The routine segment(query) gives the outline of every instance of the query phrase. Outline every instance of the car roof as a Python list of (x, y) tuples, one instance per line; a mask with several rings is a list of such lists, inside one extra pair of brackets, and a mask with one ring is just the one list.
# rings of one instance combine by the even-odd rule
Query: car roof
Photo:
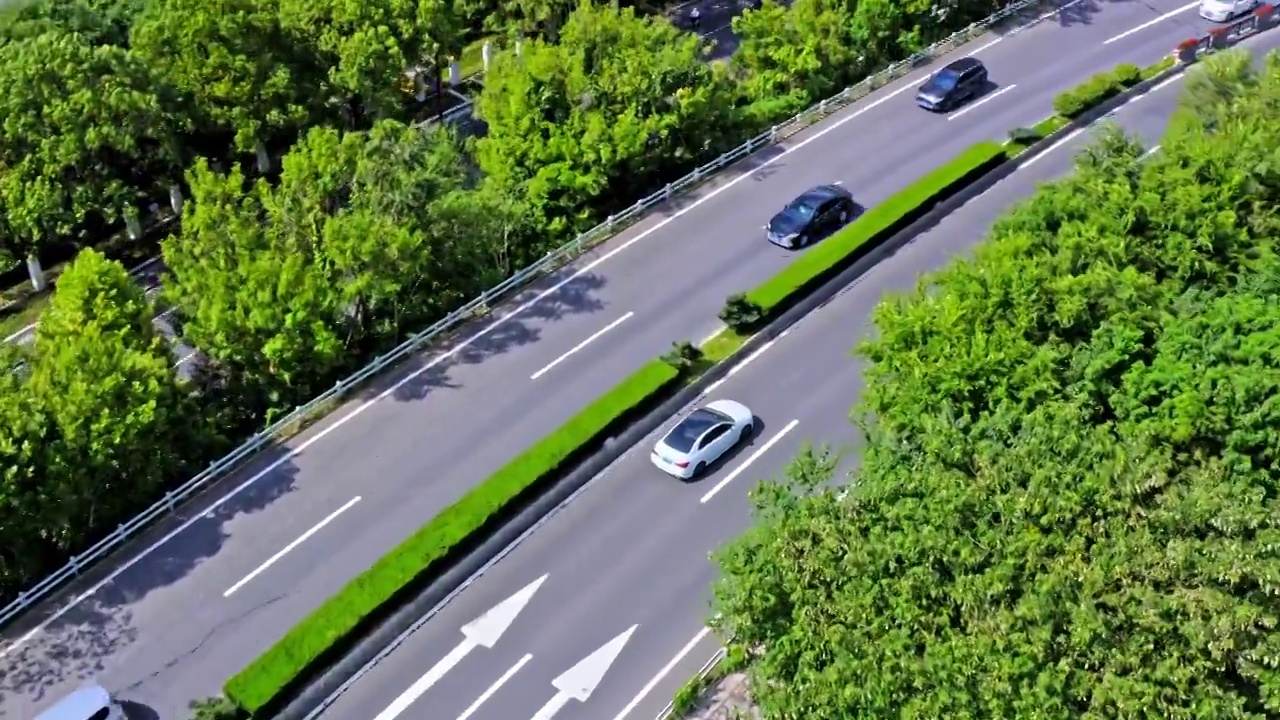
[(981, 61), (973, 57), (965, 57), (952, 62), (943, 69), (948, 70), (953, 70), (959, 72), (965, 71), (982, 65)]
[(680, 438), (688, 442), (678, 444), (691, 446), (694, 442), (714, 426), (724, 423), (732, 423), (733, 419), (724, 413), (708, 407), (700, 407), (684, 418), (669, 430), (663, 438), (663, 442), (672, 448), (684, 452), (681, 448), (665, 441), (669, 439)]
[(821, 185), (813, 187), (796, 197), (793, 203), (808, 199), (815, 199), (824, 200), (843, 195), (839, 188), (833, 185)]
[(110, 705), (110, 695), (104, 688), (95, 684), (90, 684), (79, 688), (61, 699), (56, 704), (39, 715), (35, 720), (84, 720), (93, 716), (93, 714)]

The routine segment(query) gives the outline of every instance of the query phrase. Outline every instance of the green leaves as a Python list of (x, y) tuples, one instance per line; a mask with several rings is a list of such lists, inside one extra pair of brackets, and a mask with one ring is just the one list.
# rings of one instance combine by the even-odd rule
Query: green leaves
[(1162, 152), (1143, 161), (1144, 148), (1112, 129), (1084, 154), (1073, 177), (1050, 184), (998, 222), (975, 256), (922, 279), (920, 291), (886, 301), (876, 312), (877, 336), (859, 349), (871, 361), (858, 418), (869, 432), (860, 468), (846, 494), (822, 488), (834, 471), (819, 452), (805, 452), (784, 479), (756, 490), (757, 524), (723, 551), (715, 604), (720, 632), (752, 657), (753, 693), (766, 717), (1263, 718), (1280, 711), (1275, 629), (1280, 617), (1280, 507), (1277, 502), (1280, 376), (1280, 266), (1276, 253), (1274, 183), (1255, 158), (1269, 156), (1280, 137), (1271, 102), (1280, 80), (1273, 58), (1259, 75), (1223, 60), (1234, 82), (1255, 88), (1249, 92), (1192, 90), (1181, 122), (1161, 142)]
[(522, 193), (546, 223), (549, 235), (558, 236), (587, 229), (597, 213), (619, 209), (637, 198), (636, 188), (657, 187), (664, 178), (674, 179), (732, 134), (732, 89), (725, 76), (701, 61), (700, 39), (679, 32), (663, 20), (637, 17), (632, 10), (585, 6), (575, 11), (564, 25), (557, 46), (536, 40), (524, 44), (521, 56), (502, 53), (488, 75), (476, 108), (489, 130), (476, 146), (480, 167), (499, 187)]
[[(33, 351), (4, 350), (0, 381), (0, 531), (0, 587), (7, 591), (28, 583), (48, 571), (48, 561), (85, 546), (116, 526), (116, 520), (141, 509), (172, 476), (189, 470), (189, 457), (199, 457), (202, 422), (193, 418), (186, 393), (176, 384), (168, 351), (151, 327), (153, 307), (121, 266), (88, 249), (67, 268), (37, 330)], [(14, 372), (15, 353), (25, 354), (26, 371)]]

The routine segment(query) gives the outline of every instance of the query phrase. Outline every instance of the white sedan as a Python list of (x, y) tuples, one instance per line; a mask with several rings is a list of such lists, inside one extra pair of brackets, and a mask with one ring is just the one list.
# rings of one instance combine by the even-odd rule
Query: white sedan
[(1201, 0), (1199, 13), (1203, 18), (1217, 22), (1227, 22), (1254, 9), (1259, 5), (1258, 0)]
[(652, 464), (670, 475), (687, 480), (695, 477), (754, 431), (754, 414), (743, 404), (729, 400), (718, 400), (697, 409), (679, 422), (657, 443), (651, 455)]

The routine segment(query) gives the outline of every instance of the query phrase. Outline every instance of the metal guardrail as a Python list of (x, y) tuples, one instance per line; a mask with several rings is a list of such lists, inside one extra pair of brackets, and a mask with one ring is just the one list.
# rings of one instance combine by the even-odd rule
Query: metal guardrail
[(754, 153), (798, 133), (936, 57), (945, 54), (986, 32), (989, 28), (1026, 9), (1043, 5), (1045, 0), (1018, 0), (992, 15), (830, 97), (741, 144), (594, 227), (402, 343), (256, 435), (176, 489), (167, 492), (162, 499), (71, 560), (66, 565), (23, 592), (0, 611), (0, 625), (4, 625), (109, 554), (152, 523), (238, 467), (268, 445), (288, 434), (306, 417), (413, 354), (442, 335), (481, 314), (509, 295), (569, 263), (591, 248), (640, 219), (648, 211)]

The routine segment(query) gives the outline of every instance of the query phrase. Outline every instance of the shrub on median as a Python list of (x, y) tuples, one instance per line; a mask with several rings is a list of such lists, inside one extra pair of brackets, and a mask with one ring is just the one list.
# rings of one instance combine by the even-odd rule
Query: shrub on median
[(527, 497), (527, 491), (580, 459), (584, 451), (642, 408), (661, 397), (680, 380), (680, 372), (669, 363), (657, 359), (636, 372), (463, 496), (313, 612), (256, 660), (226, 683), (225, 694), (251, 715), (275, 709), (286, 696), (359, 633), (389, 605), (438, 569), (437, 565), (515, 502)]
[[(972, 146), (953, 159), (877, 206), (870, 209), (846, 227), (796, 259), (780, 272), (742, 297), (731, 298), (732, 312), (728, 306), (720, 316), (728, 323), (734, 319), (741, 323), (733, 329), (740, 331), (750, 330), (752, 326), (775, 317), (818, 284), (826, 280), (861, 253), (901, 230), (961, 187), (1005, 161), (1004, 149), (998, 143), (987, 141)], [(751, 312), (744, 311), (743, 302), (750, 304)]]

